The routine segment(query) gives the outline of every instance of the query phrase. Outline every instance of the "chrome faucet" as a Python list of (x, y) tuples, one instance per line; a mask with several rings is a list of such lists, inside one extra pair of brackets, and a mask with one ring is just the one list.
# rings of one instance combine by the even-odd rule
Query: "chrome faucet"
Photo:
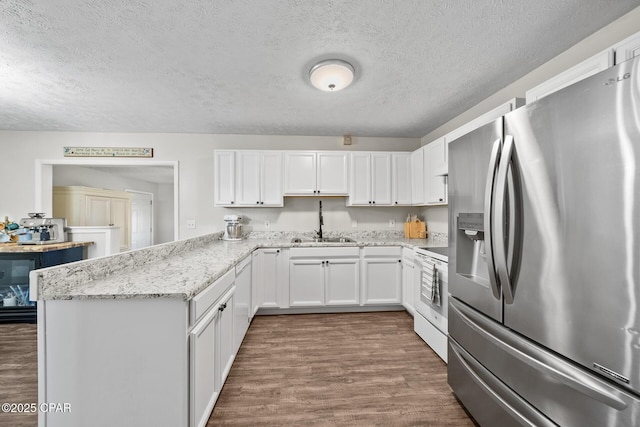
[(319, 229), (320, 230), (316, 231), (318, 240), (323, 238), (323, 233), (322, 228), (323, 224), (322, 205), (322, 201), (319, 201)]

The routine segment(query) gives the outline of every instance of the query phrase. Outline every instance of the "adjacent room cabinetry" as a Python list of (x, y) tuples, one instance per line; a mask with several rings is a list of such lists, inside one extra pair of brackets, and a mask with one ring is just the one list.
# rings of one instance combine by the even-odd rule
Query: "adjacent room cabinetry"
[(284, 153), (284, 194), (288, 196), (312, 195), (343, 196), (348, 195), (348, 153), (342, 152), (289, 151)]
[(214, 152), (215, 186), (215, 204), (219, 206), (265, 207), (283, 207), (282, 176), (282, 153), (278, 151), (222, 150)]
[(80, 186), (55, 186), (53, 190), (53, 217), (67, 218), (67, 226), (116, 226), (120, 228), (120, 251), (130, 250), (131, 244), (131, 194), (127, 192)]

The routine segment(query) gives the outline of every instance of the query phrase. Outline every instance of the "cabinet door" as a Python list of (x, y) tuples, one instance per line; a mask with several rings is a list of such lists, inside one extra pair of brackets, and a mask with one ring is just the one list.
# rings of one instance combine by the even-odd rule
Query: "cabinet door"
[(327, 259), (324, 264), (324, 273), (326, 285), (326, 305), (359, 305), (359, 270), (360, 266), (359, 259)]
[(441, 138), (425, 146), (425, 164), (429, 163), (427, 169), (428, 173), (428, 190), (426, 200), (427, 204), (442, 204), (446, 203), (446, 177), (440, 174), (446, 172), (446, 146), (444, 138)]
[(235, 153), (236, 164), (235, 162), (235, 205), (248, 206), (260, 206), (261, 199), (260, 188), (261, 184), (260, 175), (261, 158), (259, 152), (245, 151), (239, 151)]
[(216, 364), (216, 326), (219, 310), (212, 310), (193, 328), (189, 335), (189, 350), (190, 362), (189, 369), (190, 379), (189, 383), (190, 387), (190, 425), (196, 427), (205, 427), (217, 397), (215, 368)]
[(126, 199), (112, 198), (110, 202), (111, 204), (110, 208), (111, 222), (109, 222), (115, 226), (120, 227), (119, 233), (120, 235), (120, 251), (130, 250), (131, 244), (131, 203), (130, 199)]
[(425, 191), (424, 184), (425, 180), (424, 169), (424, 147), (421, 148), (411, 153), (411, 197), (412, 205), (425, 205)]
[(392, 203), (395, 205), (411, 205), (411, 199), (412, 195), (411, 186), (411, 153), (392, 153)]
[(367, 153), (354, 153), (351, 153), (350, 182), (350, 188), (348, 204), (351, 205), (372, 205), (371, 190), (371, 156)]
[(272, 152), (263, 152), (261, 156), (261, 206), (274, 206), (281, 207), (284, 205), (283, 200), (283, 189), (282, 182), (283, 178), (282, 161), (282, 153), (278, 151)]
[(284, 167), (285, 186), (284, 195), (303, 195), (316, 194), (316, 152), (286, 152), (284, 156), (285, 160)]
[(289, 264), (290, 266), (290, 306), (323, 306), (325, 302), (324, 267), (323, 260), (291, 260)]
[(400, 259), (384, 258), (378, 259), (367, 259), (363, 260), (364, 282), (364, 287), (363, 304), (390, 304), (401, 303), (401, 264)]
[(259, 249), (258, 261), (258, 272), (255, 277), (256, 281), (256, 293), (259, 307), (270, 308), (281, 308), (280, 305), (281, 296), (279, 294), (279, 283), (283, 279), (280, 270), (281, 249), (273, 248), (275, 249)]
[(104, 226), (115, 225), (111, 223), (111, 198), (98, 196), (90, 196), (86, 196), (86, 210), (87, 214), (84, 225), (91, 226)]
[(235, 287), (222, 298), (218, 308), (219, 314), (217, 319), (216, 332), (218, 337), (217, 342), (218, 354), (217, 352), (218, 360), (216, 379), (216, 391), (219, 393), (227, 377), (235, 356), (234, 335), (234, 297)]
[(390, 153), (375, 153), (371, 155), (371, 169), (372, 173), (371, 177), (372, 185), (372, 204), (377, 205), (392, 205), (391, 184), (391, 157)]
[(225, 206), (234, 205), (235, 201), (235, 155), (234, 151), (214, 151), (214, 204), (220, 206)]
[(333, 195), (348, 195), (348, 154), (339, 152), (317, 152), (317, 186), (318, 194)]
[(250, 312), (251, 300), (252, 266), (251, 257), (242, 261), (236, 266), (236, 274), (235, 281), (236, 291), (234, 297), (234, 351), (236, 354), (248, 329), (252, 315)]
[[(414, 297), (415, 291), (414, 286), (415, 282), (414, 275), (413, 251), (405, 248), (403, 251), (402, 274), (402, 304), (409, 313), (414, 314)], [(406, 250), (407, 255), (404, 254)]]

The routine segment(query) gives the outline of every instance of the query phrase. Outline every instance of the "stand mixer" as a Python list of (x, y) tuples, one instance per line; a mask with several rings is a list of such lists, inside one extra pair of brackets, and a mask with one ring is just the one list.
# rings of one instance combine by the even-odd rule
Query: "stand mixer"
[(224, 220), (226, 223), (224, 234), (221, 238), (223, 240), (234, 241), (243, 239), (242, 232), (242, 226), (241, 222), (244, 217), (237, 215), (225, 215)]

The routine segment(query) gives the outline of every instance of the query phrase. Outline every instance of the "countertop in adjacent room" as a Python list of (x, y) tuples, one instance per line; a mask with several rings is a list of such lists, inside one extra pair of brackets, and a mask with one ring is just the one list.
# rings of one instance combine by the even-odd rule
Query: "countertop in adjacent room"
[(0, 253), (39, 253), (60, 250), (78, 247), (90, 246), (95, 243), (91, 241), (85, 242), (75, 242), (68, 242), (39, 245), (34, 244), (28, 245), (23, 245), (13, 242), (0, 243)]

